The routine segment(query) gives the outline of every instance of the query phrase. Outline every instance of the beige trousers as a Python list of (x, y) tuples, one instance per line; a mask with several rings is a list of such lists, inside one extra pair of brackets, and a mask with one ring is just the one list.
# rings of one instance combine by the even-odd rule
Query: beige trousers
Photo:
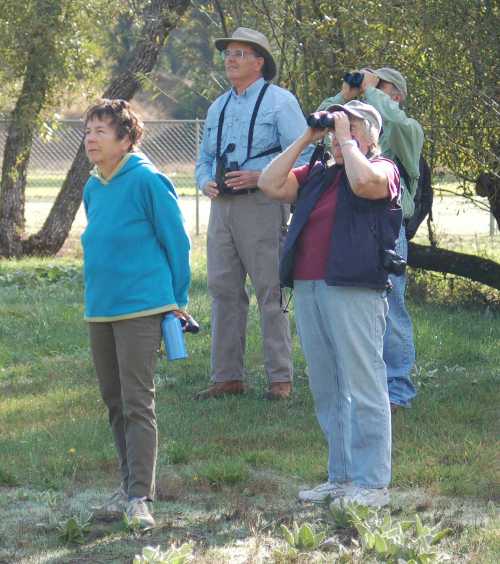
[(161, 314), (112, 322), (89, 322), (89, 331), (92, 354), (102, 397), (108, 409), (110, 423), (118, 454), (123, 487), (129, 497), (146, 497), (153, 501), (155, 489), (155, 472), (157, 453), (157, 430), (155, 408), (154, 372), (161, 335)]
[(288, 316), (280, 308), (279, 253), (283, 237), (283, 225), (288, 218), (289, 207), (269, 200), (261, 191), (235, 196), (220, 196), (211, 202), (207, 241), (208, 275), (208, 289), (212, 299), (211, 377), (213, 381), (243, 380), (244, 376), (244, 355), (249, 298), (245, 288), (246, 277), (249, 276), (255, 291), (259, 309), (265, 366), (268, 382), (290, 382), (292, 377), (291, 342)]

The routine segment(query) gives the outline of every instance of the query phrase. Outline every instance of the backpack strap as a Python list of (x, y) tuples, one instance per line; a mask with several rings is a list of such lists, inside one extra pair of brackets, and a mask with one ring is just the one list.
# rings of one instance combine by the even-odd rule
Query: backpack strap
[(408, 189), (409, 187), (411, 182), (409, 174), (400, 159), (396, 156), (395, 155), (394, 161), (399, 171), (400, 175), (404, 180), (406, 185)]

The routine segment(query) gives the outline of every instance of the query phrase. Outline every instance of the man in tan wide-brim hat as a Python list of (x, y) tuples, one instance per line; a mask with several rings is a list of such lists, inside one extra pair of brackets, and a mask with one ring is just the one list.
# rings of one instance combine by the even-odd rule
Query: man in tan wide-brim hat
[[(272, 201), (257, 189), (257, 181), (261, 171), (276, 154), (287, 147), (301, 135), (307, 126), (298, 102), (290, 92), (269, 82), (276, 74), (276, 66), (268, 40), (261, 32), (240, 26), (230, 37), (217, 39), (214, 44), (223, 57), (226, 75), (233, 88), (218, 97), (208, 110), (196, 173), (198, 187), (211, 201), (207, 243), (208, 288), (212, 299), (211, 385), (196, 396), (200, 399), (245, 393), (244, 372), (244, 359), (247, 317), (249, 300), (245, 287), (247, 275), (251, 279), (259, 306), (265, 366), (268, 383), (267, 399), (281, 399), (290, 396), (292, 376), (291, 341), (288, 317), (281, 309), (278, 267), (280, 246), (289, 216), (289, 206)], [(308, 156), (307, 152), (300, 161), (306, 163)]]
[(264, 59), (264, 65), (262, 71), (263, 78), (268, 81), (272, 80), (276, 74), (276, 65), (272, 55), (270, 45), (266, 37), (260, 32), (244, 27), (240, 27), (235, 30), (230, 38), (220, 38), (215, 40), (215, 47), (220, 51), (224, 51), (231, 42), (240, 42), (250, 46)]

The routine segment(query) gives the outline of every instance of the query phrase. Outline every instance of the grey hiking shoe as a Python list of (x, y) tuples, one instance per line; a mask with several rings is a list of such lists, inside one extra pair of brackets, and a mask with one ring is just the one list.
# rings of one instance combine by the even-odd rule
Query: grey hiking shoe
[(94, 515), (97, 517), (120, 517), (127, 508), (128, 500), (128, 496), (122, 487), (120, 487), (109, 496), (101, 506), (93, 507)]
[(348, 494), (342, 498), (334, 499), (331, 504), (331, 506), (340, 507), (350, 503), (356, 503), (363, 506), (378, 508), (388, 505), (390, 501), (390, 496), (387, 488), (365, 488), (354, 486)]
[(134, 498), (128, 503), (126, 511), (127, 518), (130, 525), (136, 525), (142, 529), (149, 529), (155, 527), (155, 521), (148, 507), (146, 500), (141, 498)]
[(328, 498), (332, 500), (339, 498), (347, 494), (352, 486), (351, 482), (340, 483), (334, 482), (326, 482), (311, 489), (299, 491), (298, 498), (302, 501), (320, 503), (324, 501)]

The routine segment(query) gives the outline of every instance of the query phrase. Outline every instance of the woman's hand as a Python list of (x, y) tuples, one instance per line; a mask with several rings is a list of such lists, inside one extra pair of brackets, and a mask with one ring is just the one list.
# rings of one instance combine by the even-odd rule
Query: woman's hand
[(176, 317), (183, 320), (187, 322), (190, 318), (190, 316), (185, 310), (181, 309), (175, 309), (173, 310), (172, 310), (168, 313), (173, 313)]
[(335, 125), (335, 135), (340, 145), (342, 145), (342, 143), (351, 139), (350, 122), (348, 116), (345, 112), (341, 111), (333, 112), (333, 116)]

